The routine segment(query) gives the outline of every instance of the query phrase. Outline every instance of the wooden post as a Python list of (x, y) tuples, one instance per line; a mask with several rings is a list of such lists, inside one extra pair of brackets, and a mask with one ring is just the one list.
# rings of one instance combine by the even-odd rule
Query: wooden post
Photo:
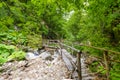
[(106, 74), (107, 80), (109, 80), (109, 69), (108, 56), (108, 52), (106, 51), (104, 51), (103, 56), (104, 54), (104, 58), (106, 70)]
[[(74, 52), (71, 48), (71, 53), (73, 56), (73, 52)], [(73, 48), (73, 43), (72, 46)]]
[(82, 80), (82, 76), (81, 65), (81, 53), (83, 52), (78, 52), (77, 55), (77, 63), (78, 75), (78, 79), (81, 80)]
[(62, 59), (62, 45), (60, 43), (61, 42), (59, 42), (60, 54), (60, 55)]

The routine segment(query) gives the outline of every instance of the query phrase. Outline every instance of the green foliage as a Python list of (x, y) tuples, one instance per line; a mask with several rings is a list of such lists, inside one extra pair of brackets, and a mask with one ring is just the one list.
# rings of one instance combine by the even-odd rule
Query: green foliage
[(116, 80), (120, 79), (120, 74), (119, 76), (120, 71), (120, 67), (119, 64), (120, 63), (112, 62), (112, 67), (110, 72), (110, 76), (111, 80)]
[(110, 79), (113, 80), (119, 80), (120, 78), (120, 74), (119, 76), (120, 71), (119, 70), (117, 71), (111, 70), (110, 73)]
[(7, 46), (9, 45), (0, 44), (0, 65), (1, 65), (6, 62), (12, 60), (23, 60), (25, 57), (25, 52), (21, 51), (16, 47), (12, 45)]
[(0, 35), (0, 42), (7, 44), (11, 44), (15, 45), (20, 44), (18, 45), (25, 44), (26, 44), (27, 40), (25, 36), (21, 33), (20, 33), (16, 31), (10, 30), (7, 32), (1, 32)]
[(21, 60), (25, 59), (25, 52), (21, 51), (17, 51), (13, 52), (8, 58), (8, 62), (10, 60)]
[(103, 66), (99, 66), (97, 71), (99, 72), (99, 70), (101, 74), (105, 75), (106, 73), (106, 71)]
[[(120, 1), (118, 0), (109, 0), (111, 1), (105, 0), (91, 0), (85, 1), (81, 0), (80, 2), (79, 0), (77, 4), (76, 2), (76, 7), (78, 8), (72, 8), (74, 9), (70, 11), (74, 11), (74, 12), (71, 16), (66, 22), (66, 25), (64, 25), (64, 28), (67, 34), (66, 35), (66, 36), (68, 40), (77, 41), (79, 43), (81, 43), (89, 45), (103, 48), (116, 51), (120, 51), (120, 32), (119, 28), (120, 22)], [(86, 47), (80, 47), (76, 45), (76, 49), (77, 48), (81, 50), (85, 50), (83, 51), (89, 52), (89, 55), (93, 55), (98, 57), (102, 57), (103, 56), (102, 51), (101, 51)], [(111, 80), (118, 80), (119, 78), (119, 77), (116, 72), (115, 72), (111, 70), (111, 75), (115, 75), (117, 76), (110, 76)], [(105, 72), (104, 67), (101, 67), (97, 68), (98, 70), (95, 70), (96, 67), (95, 63), (94, 65), (93, 63), (91, 68), (96, 71), (95, 72), (103, 69), (103, 72), (100, 73), (104, 74), (106, 71)], [(115, 55), (109, 55), (115, 60), (119, 60), (120, 58), (118, 56), (120, 55)], [(115, 66), (116, 67), (115, 68), (119, 70), (120, 69), (116, 66), (115, 65), (116, 63), (116, 62), (111, 66)], [(80, 5), (78, 7), (78, 4), (82, 4)]]
[[(44, 38), (57, 39), (65, 39), (80, 43), (82, 43), (95, 46), (97, 47), (101, 47), (107, 49), (118, 51), (120, 51), (120, 4), (120, 0), (68, 0), (1, 0), (0, 3), (0, 42), (6, 44), (21, 45), (28, 46), (34, 48), (40, 47), (42, 43), (42, 37)], [(18, 58), (18, 56), (16, 56), (23, 53), (18, 51), (18, 55), (15, 50), (15, 52), (9, 52), (9, 49), (4, 49), (3, 52), (7, 53), (5, 54), (1, 53), (0, 60), (3, 63), (7, 61), (6, 56), (7, 58), (9, 55), (13, 56), (8, 58)], [(103, 52), (93, 49), (85, 47), (81, 47), (78, 45), (74, 46), (79, 50), (89, 51), (90, 54), (96, 56), (101, 57)], [(111, 69), (111, 79), (115, 80), (117, 76), (113, 77), (115, 75)], [(120, 60), (119, 59), (118, 55), (113, 55), (112, 58), (116, 60)], [(103, 67), (102, 67), (101, 67), (97, 69), (102, 71)], [(115, 67), (116, 62), (113, 66), (118, 69), (119, 69), (116, 65)], [(103, 73), (105, 72), (104, 70)]]
[(1, 55), (0, 57), (0, 65), (5, 64), (3, 63), (7, 62), (7, 59), (2, 57)]
[(27, 42), (27, 46), (28, 46), (35, 49), (38, 48), (40, 48), (42, 45), (42, 37), (39, 35), (35, 35), (37, 34), (33, 35), (28, 35), (27, 38), (28, 39)]

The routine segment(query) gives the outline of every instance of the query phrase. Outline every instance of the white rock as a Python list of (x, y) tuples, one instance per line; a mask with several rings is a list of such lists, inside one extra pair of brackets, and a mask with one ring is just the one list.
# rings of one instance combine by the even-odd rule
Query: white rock
[(38, 58), (39, 56), (32, 53), (33, 52), (30, 52), (26, 53), (26, 59), (28, 60)]
[(48, 52), (44, 52), (40, 54), (40, 57), (45, 60), (49, 60), (51, 58), (51, 54)]

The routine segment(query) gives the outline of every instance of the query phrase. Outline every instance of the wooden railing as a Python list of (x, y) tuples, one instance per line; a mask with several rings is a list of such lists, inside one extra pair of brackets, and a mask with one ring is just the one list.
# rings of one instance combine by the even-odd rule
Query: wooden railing
[[(97, 47), (89, 45), (83, 44), (76, 43), (78, 44), (72, 43), (72, 45), (75, 45), (82, 46), (94, 49), (98, 50), (103, 51), (103, 58), (105, 63), (106, 75), (107, 79), (105, 80), (110, 80), (110, 69), (109, 65), (110, 63), (108, 62), (112, 61), (111, 62), (115, 60), (110, 60), (109, 55), (109, 53), (114, 54), (120, 55), (120, 52), (115, 51), (106, 49), (104, 48)], [(120, 61), (116, 61), (114, 62), (119, 62), (120, 64)], [(83, 52), (82, 50), (81, 52)], [(68, 42), (68, 41), (67, 40), (67, 42)]]
[(84, 44), (80, 44), (80, 46), (83, 46), (95, 49), (102, 51), (103, 51), (103, 56), (105, 64), (106, 74), (107, 79), (105, 80), (110, 80), (110, 71), (109, 62), (110, 60), (108, 52), (109, 54), (109, 52), (115, 54), (120, 54), (120, 52), (118, 52), (106, 49), (97, 47)]
[[(58, 44), (61, 50), (63, 47), (71, 48), (70, 49), (75, 51), (76, 53), (77, 51), (77, 64), (74, 64), (74, 67), (77, 67), (78, 79), (81, 80), (82, 80), (82, 76), (81, 72), (82, 74), (81, 67), (81, 55), (83, 53), (79, 50), (73, 47), (67, 45), (63, 43), (58, 40), (50, 40), (46, 42), (47, 45), (53, 43)], [(49, 47), (50, 47), (50, 46), (49, 45)], [(54, 47), (55, 47), (55, 46), (54, 45)]]
[(67, 45), (60, 42), (59, 42), (61, 46), (67, 47), (77, 52), (77, 66), (76, 64), (77, 68), (78, 78), (80, 80), (82, 80), (82, 76), (81, 63), (81, 57), (82, 51), (79, 50), (73, 47)]
[[(110, 75), (110, 70), (109, 63), (110, 59), (109, 58), (109, 54), (107, 53), (111, 52), (109, 53), (120, 54), (120, 52), (112, 51), (113, 50), (108, 50), (106, 49), (93, 46), (83, 44), (79, 44), (80, 45), (78, 46), (83, 46), (91, 48), (98, 50), (103, 51), (103, 58), (105, 63), (106, 75), (107, 79), (105, 80), (111, 80), (109, 79)], [(81, 67), (81, 57), (82, 51), (79, 50), (73, 47), (67, 45), (63, 43), (58, 40), (49, 40), (49, 42), (51, 42), (58, 43), (62, 49), (63, 46), (71, 49), (77, 52), (77, 62), (78, 76), (79, 80), (82, 80), (82, 76), (81, 72), (82, 74)], [(78, 44), (74, 44), (74, 45), (78, 45)]]

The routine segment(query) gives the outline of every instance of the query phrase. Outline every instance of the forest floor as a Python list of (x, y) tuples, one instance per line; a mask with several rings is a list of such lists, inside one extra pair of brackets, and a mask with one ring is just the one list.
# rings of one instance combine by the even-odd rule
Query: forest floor
[(57, 57), (50, 61), (51, 60), (45, 60), (39, 57), (31, 60), (25, 61), (27, 60), (22, 61), (18, 61), (10, 62), (5, 63), (1, 68), (2, 72), (0, 75), (0, 80), (61, 80), (68, 79), (70, 75), (70, 73), (65, 65), (65, 63), (59, 58), (61, 57)]

